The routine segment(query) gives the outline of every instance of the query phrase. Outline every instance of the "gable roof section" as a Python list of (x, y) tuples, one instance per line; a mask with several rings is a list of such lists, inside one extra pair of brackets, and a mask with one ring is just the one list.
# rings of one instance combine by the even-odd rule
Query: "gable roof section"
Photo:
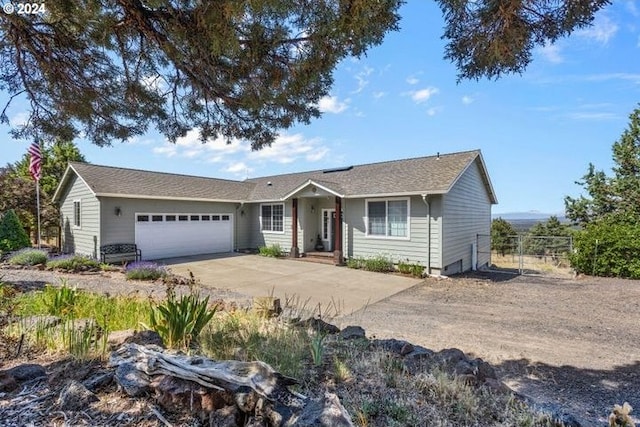
[(246, 182), (146, 171), (88, 164), (89, 163), (70, 162), (66, 171), (54, 195), (53, 201), (58, 201), (61, 196), (62, 192), (74, 174), (81, 178), (95, 196), (152, 199), (206, 201), (237, 202), (246, 201), (255, 184)]
[(447, 194), (471, 165), (477, 162), (491, 203), (498, 203), (480, 150), (391, 161), (324, 170), (269, 176), (240, 181), (191, 176), (70, 162), (68, 167), (52, 199), (57, 203), (73, 175), (78, 176), (96, 196), (153, 199), (206, 201), (241, 202), (280, 201), (290, 197), (309, 186), (314, 185), (328, 192), (347, 198), (432, 194)]
[(257, 178), (248, 180), (256, 185), (250, 195), (249, 201), (260, 201), (283, 200), (311, 182), (320, 183), (329, 190), (346, 198), (369, 197), (381, 197), (399, 195), (432, 194), (446, 194), (472, 163), (478, 162), (488, 194), (492, 203), (498, 203), (483, 160), (479, 150), (361, 165), (345, 168), (339, 168), (328, 171), (321, 170)]

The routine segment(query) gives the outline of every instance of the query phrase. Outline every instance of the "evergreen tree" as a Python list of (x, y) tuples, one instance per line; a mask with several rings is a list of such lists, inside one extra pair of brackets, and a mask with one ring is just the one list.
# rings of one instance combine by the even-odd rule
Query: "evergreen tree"
[(596, 170), (594, 165), (590, 164), (587, 174), (577, 184), (582, 185), (588, 195), (575, 198), (567, 196), (565, 200), (566, 216), (576, 224), (585, 225), (604, 219), (626, 222), (640, 221), (640, 108), (636, 108), (630, 116), (630, 122), (628, 127), (623, 133), (618, 141), (613, 144), (612, 148), (614, 164), (612, 177), (607, 176), (604, 171)]
[[(100, 147), (144, 133), (151, 124), (172, 141), (197, 128), (203, 141), (216, 137), (250, 140), (255, 150), (271, 144), (279, 131), (319, 116), (318, 101), (330, 93), (335, 67), (348, 56), (358, 57), (382, 42), (386, 33), (400, 29), (398, 11), (404, 0), (219, 0), (211, 1), (189, 0), (60, 0), (43, 2), (45, 14), (0, 14), (0, 87), (7, 92), (7, 106), (17, 96), (25, 96), (32, 109), (26, 126), (13, 129), (14, 135), (25, 139), (45, 135), (70, 141), (80, 134)], [(504, 73), (521, 73), (528, 65), (534, 48), (570, 34), (576, 29), (590, 25), (596, 12), (608, 4), (610, 0), (575, 0), (562, 2), (541, 0), (438, 0), (445, 19), (446, 57), (457, 65), (460, 78), (500, 77)], [(7, 115), (2, 114), (0, 120), (9, 123)]]
[(13, 251), (31, 246), (31, 242), (20, 221), (14, 210), (10, 209), (3, 214), (0, 223), (0, 253), (3, 253)]
[(513, 252), (515, 248), (515, 241), (514, 237), (518, 234), (510, 223), (502, 218), (497, 218), (492, 221), (491, 230), (491, 249), (497, 251), (500, 255), (504, 256)]

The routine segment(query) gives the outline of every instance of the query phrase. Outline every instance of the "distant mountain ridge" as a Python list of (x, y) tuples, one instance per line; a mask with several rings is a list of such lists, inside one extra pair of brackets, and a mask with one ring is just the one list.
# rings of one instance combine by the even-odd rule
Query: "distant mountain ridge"
[(552, 216), (556, 216), (561, 222), (567, 222), (567, 220), (563, 213), (544, 213), (537, 211), (531, 211), (527, 212), (521, 212), (499, 213), (493, 213), (492, 216), (493, 219), (498, 218), (504, 219), (508, 221), (513, 220), (538, 220), (545, 221)]
[(555, 214), (543, 213), (535, 211), (530, 212), (518, 212), (498, 214), (492, 214), (492, 219), (501, 218), (510, 223), (517, 232), (525, 232), (538, 223), (546, 222), (551, 216), (556, 216), (561, 223), (569, 224), (571, 222), (562, 214)]

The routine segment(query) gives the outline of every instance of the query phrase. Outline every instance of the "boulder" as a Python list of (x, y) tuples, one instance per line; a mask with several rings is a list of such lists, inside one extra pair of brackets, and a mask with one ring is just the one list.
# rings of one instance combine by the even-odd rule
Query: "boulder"
[(3, 370), (0, 374), (0, 392), (10, 392), (18, 388), (18, 383), (14, 377), (9, 373)]
[(6, 372), (14, 378), (18, 382), (24, 382), (47, 376), (45, 369), (41, 365), (35, 364), (22, 364), (8, 370)]
[(366, 338), (365, 330), (359, 326), (348, 326), (339, 332), (339, 337), (344, 340), (361, 339)]
[(122, 363), (117, 366), (114, 377), (119, 385), (121, 386), (125, 393), (131, 397), (136, 397), (144, 395), (150, 391), (150, 379), (148, 375), (138, 369), (131, 363)]
[(85, 410), (91, 403), (99, 401), (99, 398), (85, 387), (82, 383), (72, 380), (62, 389), (57, 402), (61, 410), (66, 411), (76, 411)]

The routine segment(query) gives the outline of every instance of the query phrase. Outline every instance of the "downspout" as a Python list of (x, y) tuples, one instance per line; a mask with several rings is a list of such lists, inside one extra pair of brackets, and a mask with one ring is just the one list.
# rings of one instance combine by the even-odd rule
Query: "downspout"
[(427, 222), (427, 262), (426, 271), (427, 275), (431, 275), (431, 221), (430, 208), (430, 204), (427, 200), (428, 194), (422, 194), (421, 197), (427, 208), (427, 212), (426, 216)]

